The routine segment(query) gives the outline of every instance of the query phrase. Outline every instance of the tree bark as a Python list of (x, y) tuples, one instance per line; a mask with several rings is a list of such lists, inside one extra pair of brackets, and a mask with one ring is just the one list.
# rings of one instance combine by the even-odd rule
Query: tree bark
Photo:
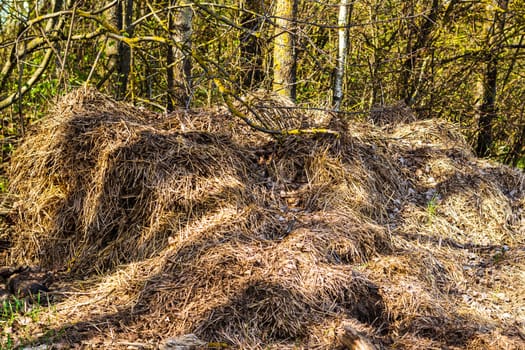
[(276, 26), (274, 34), (273, 63), (273, 91), (290, 98), (295, 101), (296, 93), (296, 63), (295, 40), (295, 22), (297, 10), (297, 0), (278, 0), (276, 5), (275, 14), (275, 20)]
[(334, 110), (339, 111), (343, 96), (343, 84), (348, 46), (349, 32), (348, 23), (352, 13), (353, 3), (349, 4), (348, 0), (341, 0), (340, 2), (338, 20), (338, 51), (337, 62), (335, 70), (335, 74), (333, 92), (333, 106)]
[[(416, 93), (419, 89), (418, 84), (422, 82), (422, 80), (416, 77), (422, 76), (422, 72), (418, 74), (418, 69), (424, 70), (424, 65), (419, 63), (423, 55), (424, 50), (428, 50), (432, 32), (436, 26), (441, 7), (440, 0), (432, 0), (431, 8), (428, 15), (419, 27), (415, 27), (415, 23), (413, 23), (415, 29), (411, 31), (406, 51), (407, 59), (403, 62), (401, 76), (401, 98), (409, 106), (415, 102)], [(415, 34), (415, 41), (413, 44), (410, 38)], [(411, 13), (409, 14), (413, 16), (415, 14)]]
[[(191, 58), (191, 45), (192, 26), (193, 10), (188, 6), (172, 10), (168, 15), (168, 26), (171, 37), (176, 44), (174, 45), (168, 45), (167, 58), (167, 81), (168, 93), (167, 110), (172, 111), (176, 106), (183, 107), (189, 107), (191, 99), (192, 87), (191, 71), (192, 67)], [(169, 5), (174, 5), (176, 1), (171, 0)]]
[(263, 51), (261, 39), (253, 34), (260, 31), (262, 23), (261, 17), (264, 11), (262, 0), (245, 0), (244, 7), (247, 11), (243, 12), (241, 16), (241, 27), (246, 30), (240, 34), (240, 47), (241, 61), (243, 73), (242, 81), (243, 87), (252, 90), (263, 81), (264, 77), (263, 67)]
[(478, 108), (479, 117), (478, 126), (479, 132), (477, 142), (476, 152), (478, 156), (483, 157), (488, 156), (490, 152), (490, 147), (492, 143), (492, 121), (497, 117), (495, 101), (496, 103), (497, 73), (498, 72), (497, 65), (497, 58), (492, 56), (487, 65), (482, 85), (481, 102)]
[(508, 0), (497, 0), (499, 8), (495, 13), (494, 20), (492, 25), (488, 32), (488, 37), (487, 41), (488, 45), (486, 56), (486, 66), (482, 82), (482, 88), (480, 102), (478, 106), (478, 135), (476, 148), (476, 152), (479, 157), (485, 157), (490, 155), (490, 150), (493, 141), (492, 130), (493, 123), (497, 116), (496, 98), (497, 98), (498, 71), (499, 55), (502, 49), (501, 44), (501, 38), (503, 37), (505, 28), (506, 13), (508, 6)]
[[(127, 87), (131, 65), (131, 49), (126, 43), (112, 38), (107, 38), (105, 53), (108, 58), (107, 75), (109, 76), (116, 71), (115, 95), (116, 99), (120, 100), (125, 98), (127, 91)], [(133, 36), (133, 31), (130, 25), (132, 20), (133, 0), (118, 0), (113, 10), (109, 14), (107, 21), (124, 33), (128, 37)]]

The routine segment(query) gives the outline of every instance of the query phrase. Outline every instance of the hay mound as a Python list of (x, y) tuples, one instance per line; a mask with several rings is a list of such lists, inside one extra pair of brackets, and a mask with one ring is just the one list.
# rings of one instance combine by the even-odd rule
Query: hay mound
[[(350, 125), (338, 139), (327, 136), (289, 138), (277, 143), (232, 121), (222, 108), (159, 116), (114, 101), (91, 90), (79, 90), (65, 97), (18, 150), (11, 163), (11, 192), (18, 195), (16, 206), (16, 233), (10, 255), (11, 263), (37, 264), (61, 273), (69, 288), (48, 317), (76, 343), (107, 348), (125, 347), (131, 336), (146, 347), (168, 337), (176, 337), (190, 333), (216, 347), (228, 345), (239, 348), (341, 348), (340, 330), (350, 326), (379, 346), (409, 348), (482, 348), (519, 343), (525, 302), (518, 292), (525, 282), (519, 271), (525, 265), (524, 236), (525, 181), (521, 173), (474, 159), (460, 135), (447, 123), (432, 121), (405, 123), (382, 129), (364, 124)], [(504, 292), (510, 310), (477, 297), (492, 289), (479, 274), (489, 271), (501, 283), (512, 283), (517, 289)], [(500, 316), (479, 310), (502, 310)], [(496, 262), (494, 252), (502, 254)]]
[[(244, 189), (239, 180), (247, 170), (243, 166), (247, 156), (237, 150), (227, 151), (229, 141), (208, 133), (183, 133), (157, 129), (155, 117), (142, 111), (138, 112), (92, 92), (83, 93), (79, 91), (76, 96), (70, 96), (59, 106), (54, 118), (47, 121), (30, 141), (21, 147), (11, 169), (13, 190), (23, 198), (18, 209), (21, 232), (31, 232), (30, 237), (20, 234), (14, 252), (18, 258), (38, 256), (43, 266), (64, 266), (89, 272), (94, 269), (102, 271), (113, 266), (151, 256), (156, 253), (160, 244), (165, 246), (174, 226), (185, 225), (212, 208)], [(223, 167), (226, 163), (239, 164), (239, 168)], [(28, 178), (27, 170), (33, 174)]]
[(234, 103), (236, 108), (255, 124), (269, 130), (283, 130), (301, 128), (306, 121), (304, 117), (298, 111), (294, 102), (288, 98), (275, 92), (264, 90), (255, 90), (257, 91), (247, 93)]

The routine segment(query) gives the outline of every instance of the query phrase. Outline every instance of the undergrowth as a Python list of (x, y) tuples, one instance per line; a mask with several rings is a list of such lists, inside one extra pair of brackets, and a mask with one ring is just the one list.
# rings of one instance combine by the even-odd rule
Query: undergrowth
[(28, 343), (32, 342), (31, 324), (35, 324), (40, 322), (42, 313), (44, 309), (39, 293), (31, 305), (26, 300), (13, 297), (5, 300), (1, 303), (0, 316), (0, 350), (7, 350), (19, 348), (21, 342)]

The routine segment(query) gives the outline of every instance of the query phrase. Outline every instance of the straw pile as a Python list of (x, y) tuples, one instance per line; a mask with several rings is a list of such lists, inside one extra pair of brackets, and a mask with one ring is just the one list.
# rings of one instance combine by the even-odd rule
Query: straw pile
[(271, 91), (263, 90), (257, 90), (240, 97), (233, 105), (254, 124), (262, 127), (268, 130), (283, 130), (300, 128), (304, 126), (305, 118), (301, 114), (297, 112), (295, 104), (287, 97)]
[(54, 288), (63, 293), (47, 316), (58, 335), (55, 341), (101, 348), (156, 347), (163, 339), (192, 333), (209, 346), (258, 349), (312, 348), (344, 349), (343, 329), (353, 329), (379, 348), (519, 349), (523, 343), (525, 319), (524, 278), (525, 252), (525, 179), (518, 171), (475, 159), (459, 133), (444, 121), (402, 122), (385, 129), (362, 123), (343, 127), (340, 138), (318, 135), (272, 141), (230, 119), (224, 109), (179, 112), (163, 117), (114, 101), (91, 90), (77, 90), (64, 98), (19, 149), (11, 164), (11, 192), (19, 197), (15, 204), (16, 233), (10, 255), (11, 263), (37, 264), (56, 272), (59, 281)]

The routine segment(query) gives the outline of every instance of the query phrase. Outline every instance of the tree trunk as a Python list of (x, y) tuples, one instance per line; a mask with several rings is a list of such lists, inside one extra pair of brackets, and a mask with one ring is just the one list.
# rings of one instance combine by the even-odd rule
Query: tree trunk
[[(521, 130), (517, 132), (517, 136), (515, 136), (514, 141), (510, 150), (505, 158), (505, 163), (510, 164), (516, 167), (520, 161), (520, 156), (523, 160), (523, 154), (525, 151), (525, 125), (521, 127)], [(523, 116), (523, 110), (522, 113)]]
[(337, 62), (335, 70), (335, 74), (333, 90), (333, 106), (334, 110), (339, 111), (343, 96), (343, 84), (348, 46), (349, 30), (348, 25), (354, 3), (349, 4), (347, 0), (341, 0), (339, 8), (338, 25), (338, 51)]
[(241, 27), (246, 30), (240, 34), (240, 41), (241, 67), (243, 71), (242, 82), (243, 87), (252, 90), (263, 81), (264, 77), (263, 67), (263, 51), (261, 39), (254, 34), (261, 31), (262, 17), (264, 10), (262, 0), (244, 0), (244, 8), (248, 11), (244, 11), (241, 16)]
[(277, 0), (275, 12), (275, 20), (276, 26), (274, 34), (273, 65), (273, 90), (280, 94), (288, 97), (295, 101), (296, 93), (296, 63), (295, 40), (295, 21), (297, 9), (297, 4), (296, 0)]
[(483, 83), (482, 84), (481, 102), (478, 108), (479, 117), (478, 126), (479, 132), (477, 142), (476, 152), (478, 156), (483, 157), (488, 156), (490, 152), (490, 147), (492, 143), (492, 122), (497, 116), (495, 103), (496, 101), (497, 75), (497, 57), (492, 57), (487, 64)]
[[(422, 77), (425, 66), (421, 62), (425, 62), (423, 55), (424, 51), (429, 49), (429, 44), (431, 41), (431, 36), (432, 32), (436, 26), (438, 17), (440, 11), (441, 5), (439, 0), (432, 0), (431, 8), (428, 15), (418, 28), (414, 22), (412, 24), (414, 28), (409, 35), (409, 39), (406, 51), (407, 58), (403, 63), (401, 75), (401, 97), (408, 106), (412, 105), (415, 101), (416, 95), (419, 90), (418, 85), (422, 83), (422, 79), (417, 78)], [(415, 10), (411, 7), (411, 11), (408, 15), (415, 17), (413, 11)], [(410, 39), (415, 35), (415, 43)], [(421, 70), (420, 74), (417, 70)]]
[[(192, 88), (191, 71), (192, 67), (191, 60), (191, 41), (193, 12), (190, 6), (186, 6), (171, 11), (168, 15), (168, 25), (171, 37), (175, 44), (173, 45), (168, 45), (167, 58), (167, 78), (168, 96), (167, 107), (168, 111), (172, 111), (176, 106), (183, 107), (189, 107), (191, 99)], [(173, 5), (177, 2), (172, 0), (169, 4)]]
[[(108, 58), (107, 75), (117, 72), (115, 87), (115, 96), (117, 100), (124, 99), (126, 95), (129, 76), (131, 65), (131, 50), (129, 46), (124, 43), (112, 38), (108, 38), (106, 46), (105, 53)], [(109, 14), (107, 21), (118, 29), (124, 32), (126, 36), (131, 37), (133, 33), (130, 27), (132, 20), (133, 0), (118, 0), (113, 10)]]
[(501, 45), (505, 27), (505, 17), (508, 5), (508, 0), (498, 0), (499, 9), (495, 13), (493, 23), (488, 32), (486, 60), (486, 68), (484, 72), (480, 102), (478, 108), (478, 134), (476, 152), (479, 157), (485, 157), (490, 155), (490, 149), (492, 145), (492, 125), (497, 116), (496, 97), (497, 99), (497, 81), (499, 55), (502, 49)]

